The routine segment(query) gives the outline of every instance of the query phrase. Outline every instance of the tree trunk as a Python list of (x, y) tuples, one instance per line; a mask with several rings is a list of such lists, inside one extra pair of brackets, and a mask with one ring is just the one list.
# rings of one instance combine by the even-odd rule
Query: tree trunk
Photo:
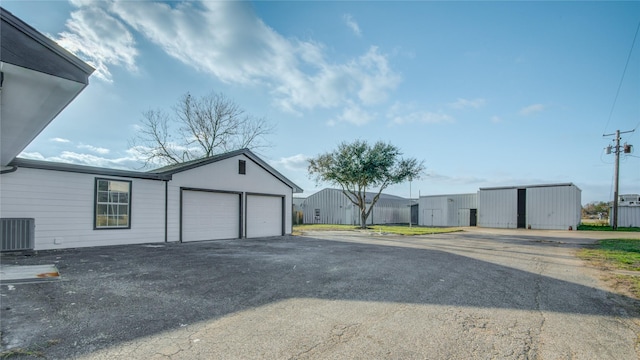
[(366, 229), (367, 226), (366, 223), (367, 218), (366, 205), (365, 208), (360, 209), (361, 211), (361, 224), (360, 228), (362, 229)]

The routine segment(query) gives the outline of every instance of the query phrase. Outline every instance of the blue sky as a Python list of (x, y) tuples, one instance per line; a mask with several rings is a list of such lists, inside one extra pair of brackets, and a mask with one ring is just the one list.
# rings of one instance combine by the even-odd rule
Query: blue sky
[[(236, 2), (64, 1), (2, 1), (2, 6), (97, 68), (87, 88), (23, 151), (23, 157), (118, 168), (139, 169), (140, 163), (129, 144), (146, 109), (169, 109), (186, 92), (200, 96), (214, 91), (226, 94), (253, 115), (267, 118), (278, 127), (268, 139), (275, 146), (261, 151), (259, 155), (310, 194), (329, 185), (317, 185), (307, 175), (305, 160), (334, 149), (341, 140), (387, 141), (400, 147), (406, 156), (425, 160), (426, 176), (411, 183), (411, 196), (475, 192), (479, 187), (572, 182), (582, 189), (582, 203), (612, 199), (614, 155), (606, 155), (603, 149), (613, 141), (602, 134), (635, 129), (635, 133), (623, 134), (623, 141), (635, 145), (634, 153), (621, 158), (620, 193), (640, 193), (640, 36), (633, 41), (640, 21), (640, 2)], [(388, 193), (409, 197), (409, 183), (389, 187)]]

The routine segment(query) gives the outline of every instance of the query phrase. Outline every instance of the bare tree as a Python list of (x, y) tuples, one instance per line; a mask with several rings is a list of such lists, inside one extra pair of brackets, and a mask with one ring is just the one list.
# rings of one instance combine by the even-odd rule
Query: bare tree
[(188, 93), (182, 96), (172, 109), (174, 113), (170, 114), (162, 110), (150, 110), (143, 112), (139, 131), (130, 141), (130, 146), (136, 150), (145, 162), (144, 166), (175, 164), (206, 157), (210, 157), (217, 154), (244, 148), (257, 150), (271, 146), (264, 138), (275, 130), (275, 126), (263, 118), (258, 118), (248, 115), (238, 104), (221, 93), (213, 93), (197, 98)]

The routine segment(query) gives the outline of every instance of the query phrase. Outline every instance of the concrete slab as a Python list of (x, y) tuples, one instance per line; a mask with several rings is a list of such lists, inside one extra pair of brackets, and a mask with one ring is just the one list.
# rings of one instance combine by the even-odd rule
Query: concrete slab
[(33, 282), (50, 281), (58, 280), (60, 277), (58, 270), (55, 265), (0, 265), (0, 284), (13, 284)]

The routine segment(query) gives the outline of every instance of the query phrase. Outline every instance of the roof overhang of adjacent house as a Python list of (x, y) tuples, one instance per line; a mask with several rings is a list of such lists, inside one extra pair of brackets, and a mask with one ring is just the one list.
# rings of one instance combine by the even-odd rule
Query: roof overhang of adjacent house
[(1, 22), (0, 27), (0, 166), (7, 166), (88, 84), (88, 79), (94, 69), (24, 22), (0, 7)]

